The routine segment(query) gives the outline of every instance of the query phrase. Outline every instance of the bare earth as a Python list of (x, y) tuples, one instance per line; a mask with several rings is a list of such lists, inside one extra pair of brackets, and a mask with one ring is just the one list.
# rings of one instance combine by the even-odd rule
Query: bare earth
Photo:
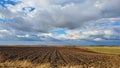
[[(46, 68), (59, 68), (64, 67), (62, 68), (66, 67), (70, 68), (70, 66), (79, 66), (74, 68), (120, 68), (120, 55), (115, 55), (103, 53), (93, 52), (95, 51), (90, 51), (89, 49), (82, 47), (76, 48), (78, 47), (53, 47), (55, 46), (47, 47), (17, 47), (13, 46), (15, 47), (0, 47), (0, 63), (1, 61), (0, 66), (2, 66), (0, 67), (5, 66), (1, 64), (7, 62), (26, 61), (24, 60), (26, 60), (32, 64), (42, 65), (43, 64), (49, 64), (49, 67)], [(10, 68), (9, 65), (5, 65), (6, 67)], [(21, 67), (19, 64), (17, 67)], [(30, 68), (35, 68), (35, 65), (34, 67), (30, 66), (32, 67)], [(14, 66), (15, 67), (10, 67), (12, 68), (16, 67)], [(38, 68), (40, 68), (39, 66)]]

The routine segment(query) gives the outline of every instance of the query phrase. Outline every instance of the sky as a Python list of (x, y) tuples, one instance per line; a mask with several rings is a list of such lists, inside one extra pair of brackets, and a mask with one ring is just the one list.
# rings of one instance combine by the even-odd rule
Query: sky
[(120, 4), (120, 0), (0, 0), (0, 45), (9, 45), (9, 44), (13, 45), (25, 44), (30, 45), (28, 44), (37, 45), (35, 44), (40, 45), (120, 45)]

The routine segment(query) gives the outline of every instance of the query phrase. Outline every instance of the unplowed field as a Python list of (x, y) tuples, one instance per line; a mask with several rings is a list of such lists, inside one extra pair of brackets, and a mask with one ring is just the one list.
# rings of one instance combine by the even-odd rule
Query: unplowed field
[(82, 67), (82, 68), (86, 68), (91, 67), (98, 68), (98, 67), (102, 68), (106, 67), (104, 68), (119, 68), (120, 66), (120, 55), (116, 55), (100, 53), (95, 52), (91, 51), (87, 50), (89, 49), (84, 48), (68, 47), (0, 47), (0, 62), (10, 61), (14, 61), (18, 60), (22, 61), (23, 60), (27, 60), (33, 63), (42, 64), (46, 63), (50, 63), (51, 67), (53, 68), (57, 68), (59, 66), (76, 65), (78, 65)]

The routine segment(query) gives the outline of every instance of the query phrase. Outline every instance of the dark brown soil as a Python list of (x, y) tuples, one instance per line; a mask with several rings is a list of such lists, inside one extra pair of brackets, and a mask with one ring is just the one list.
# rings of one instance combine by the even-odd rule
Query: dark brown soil
[(120, 67), (120, 57), (116, 55), (102, 54), (94, 52), (88, 50), (83, 48), (67, 47), (0, 47), (0, 60), (1, 62), (8, 61), (23, 60), (27, 60), (33, 63), (37, 63), (41, 64), (46, 63), (50, 63), (52, 66), (57, 67), (59, 65), (63, 66), (70, 65), (79, 65), (88, 66), (85, 68), (89, 67), (96, 66), (102, 66), (102, 68), (107, 66), (107, 67), (111, 67), (115, 65), (115, 66)]

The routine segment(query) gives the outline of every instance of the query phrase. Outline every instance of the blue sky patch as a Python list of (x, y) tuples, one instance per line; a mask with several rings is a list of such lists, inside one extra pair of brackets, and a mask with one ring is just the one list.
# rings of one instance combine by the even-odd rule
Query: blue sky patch
[(116, 26), (120, 26), (120, 22), (117, 22), (113, 25)]
[(53, 31), (53, 33), (58, 34), (66, 34), (65, 30), (63, 29), (59, 29), (61, 30), (57, 30)]
[(7, 7), (6, 4), (15, 5), (21, 2), (17, 2), (12, 0), (0, 0), (0, 6), (5, 7)]
[(35, 10), (35, 8), (33, 7), (26, 7), (22, 8), (23, 11), (27, 11), (31, 12)]
[(13, 20), (4, 19), (0, 18), (0, 22), (2, 23), (13, 22)]
[(4, 19), (0, 19), (0, 22), (4, 22), (3, 23), (8, 21)]

